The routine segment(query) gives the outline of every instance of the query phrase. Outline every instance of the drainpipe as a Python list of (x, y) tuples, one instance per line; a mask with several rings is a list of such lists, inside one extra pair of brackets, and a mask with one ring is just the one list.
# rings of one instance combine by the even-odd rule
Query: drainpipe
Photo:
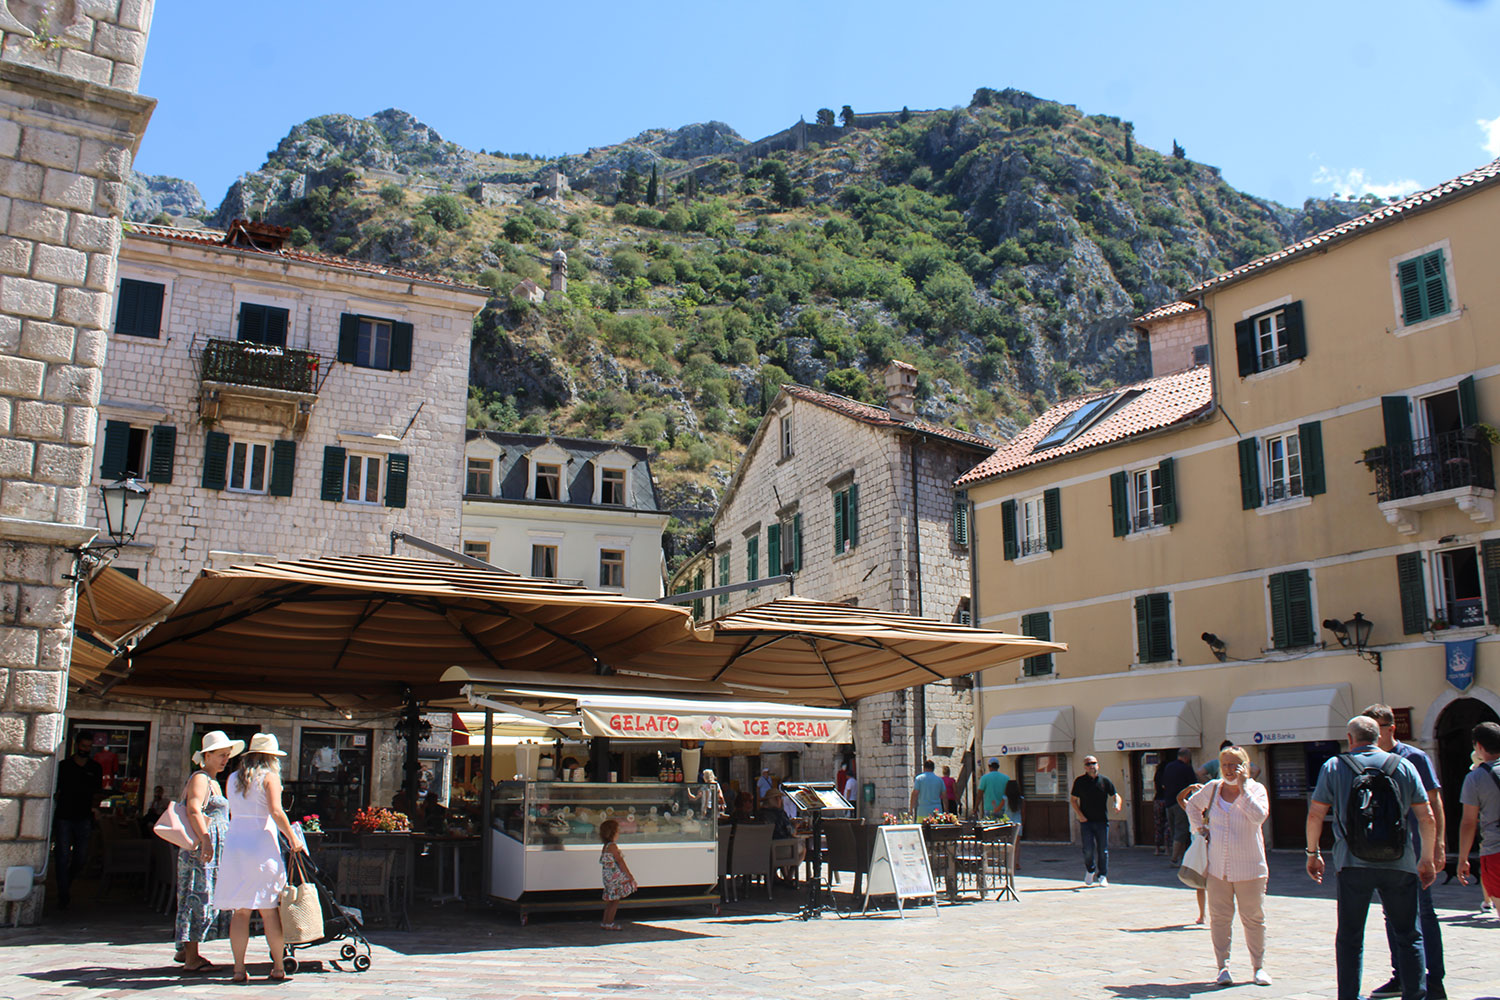
[[(922, 617), (922, 593), (918, 471), (917, 435), (912, 435), (908, 440), (911, 495), (911, 550), (909, 579), (911, 590), (908, 600), (909, 613), (916, 617)], [(914, 746), (915, 753), (914, 770), (920, 774), (926, 756), (927, 724), (925, 686), (914, 687), (913, 717), (915, 737)]]
[[(982, 724), (984, 717), (982, 710), (981, 671), (971, 674), (971, 689), (974, 706), (971, 745), (975, 764), (971, 776), (971, 801), (977, 810), (980, 804), (979, 781), (984, 770), (982, 759)], [(970, 585), (970, 625), (982, 628), (979, 609), (978, 564), (977, 554), (979, 545), (974, 502), (970, 498), (966, 502), (969, 551)]]

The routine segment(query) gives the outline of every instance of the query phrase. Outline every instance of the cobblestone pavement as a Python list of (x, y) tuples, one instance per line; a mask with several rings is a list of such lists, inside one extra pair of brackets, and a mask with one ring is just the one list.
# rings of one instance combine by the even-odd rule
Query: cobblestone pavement
[[(1302, 874), (1300, 854), (1276, 854), (1267, 909), (1270, 988), (1211, 986), (1214, 968), (1207, 930), (1193, 926), (1196, 903), (1162, 860), (1143, 850), (1112, 851), (1110, 887), (1083, 889), (1077, 847), (1023, 845), (1019, 901), (914, 907), (901, 919), (891, 910), (866, 918), (795, 920), (802, 893), (781, 887), (770, 904), (758, 893), (712, 917), (704, 910), (626, 912), (623, 933), (601, 932), (596, 914), (536, 918), (523, 928), (511, 916), (446, 907), (419, 907), (413, 932), (373, 931), (373, 968), (361, 974), (336, 967), (336, 946), (311, 947), (301, 956), (312, 961), (280, 993), (354, 1000), (567, 1000), (638, 997), (780, 1000), (791, 997), (909, 998), (982, 996), (1044, 998), (1187, 998), (1205, 994), (1276, 998), (1332, 998), (1334, 908), (1331, 888), (1316, 887)], [(170, 926), (161, 917), (124, 902), (57, 916), (41, 927), (0, 931), (0, 998), (222, 996), (230, 992), (227, 977), (182, 976), (170, 961)], [(1478, 913), (1479, 891), (1453, 883), (1436, 889), (1447, 955), (1449, 996), (1466, 1000), (1500, 997), (1500, 919)], [(1365, 989), (1386, 981), (1388, 957), (1377, 906), (1369, 923)], [(227, 962), (228, 944), (221, 941), (204, 946), (208, 958)], [(1230, 966), (1242, 983), (1251, 971), (1238, 949)], [(269, 967), (263, 963), (251, 972), (259, 981)]]

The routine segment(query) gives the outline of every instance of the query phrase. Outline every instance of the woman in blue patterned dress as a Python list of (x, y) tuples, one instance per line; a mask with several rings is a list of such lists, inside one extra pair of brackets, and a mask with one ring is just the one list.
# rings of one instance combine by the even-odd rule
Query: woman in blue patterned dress
[(228, 802), (217, 779), (231, 758), (244, 750), (244, 741), (230, 739), (220, 730), (205, 735), (201, 749), (193, 754), (193, 760), (200, 768), (191, 775), (185, 787), (183, 801), (188, 826), (197, 841), (197, 848), (178, 851), (176, 937), (185, 972), (195, 973), (212, 972), (219, 969), (199, 954), (199, 944), (211, 938), (219, 913), (213, 898), (220, 854), (229, 823)]

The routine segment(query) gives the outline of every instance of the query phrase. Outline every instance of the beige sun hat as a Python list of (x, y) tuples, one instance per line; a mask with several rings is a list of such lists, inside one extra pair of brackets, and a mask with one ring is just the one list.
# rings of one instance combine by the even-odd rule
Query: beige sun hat
[(195, 764), (202, 766), (204, 754), (229, 747), (231, 757), (236, 756), (244, 751), (246, 745), (243, 740), (231, 740), (225, 732), (216, 730), (205, 734), (200, 751), (193, 752), (192, 759)]
[(247, 753), (263, 753), (280, 757), (286, 756), (285, 752), (279, 749), (277, 737), (272, 733), (256, 733), (250, 740)]

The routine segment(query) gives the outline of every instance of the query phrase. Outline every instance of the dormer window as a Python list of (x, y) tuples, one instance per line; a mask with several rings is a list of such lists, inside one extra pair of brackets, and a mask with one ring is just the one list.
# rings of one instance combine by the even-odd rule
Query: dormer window
[(467, 458), (466, 494), (472, 495), (487, 496), (492, 495), (493, 471), (493, 460), (486, 458)]
[(626, 470), (617, 468), (603, 468), (600, 473), (600, 504), (605, 505), (613, 505), (624, 506), (626, 502)]
[(561, 499), (561, 466), (557, 464), (538, 463), (536, 467), (535, 486), (535, 499), (555, 501)]

